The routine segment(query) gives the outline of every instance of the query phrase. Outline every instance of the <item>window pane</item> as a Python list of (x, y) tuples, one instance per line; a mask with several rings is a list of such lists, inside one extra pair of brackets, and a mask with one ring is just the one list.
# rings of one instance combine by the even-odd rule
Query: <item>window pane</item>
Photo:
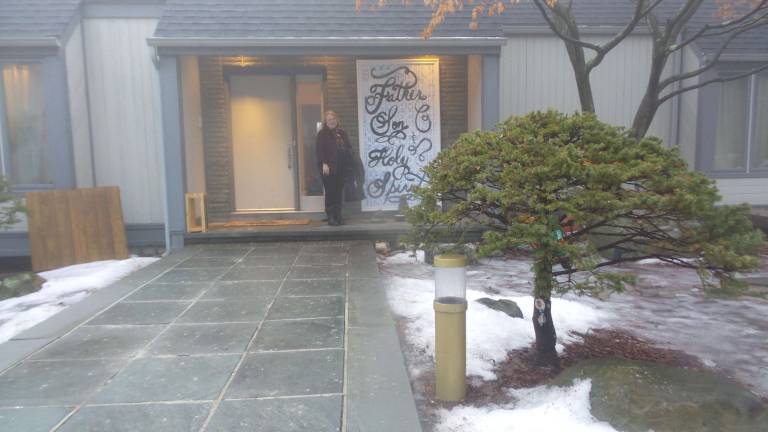
[(9, 159), (7, 163), (9, 180), (14, 184), (47, 184), (51, 183), (48, 173), (46, 153), (46, 140), (43, 87), (41, 66), (37, 64), (20, 64), (18, 65), (4, 65), (3, 70), (4, 99), (7, 130), (7, 149), (5, 154)]
[(759, 169), (768, 169), (768, 75), (765, 75), (756, 77), (757, 87), (756, 91), (755, 110), (756, 112), (754, 117), (755, 125), (755, 135), (753, 141), (753, 149), (752, 168)]
[(724, 170), (745, 169), (747, 133), (748, 123), (747, 119), (748, 105), (748, 78), (724, 83), (721, 86), (714, 164), (714, 170)]

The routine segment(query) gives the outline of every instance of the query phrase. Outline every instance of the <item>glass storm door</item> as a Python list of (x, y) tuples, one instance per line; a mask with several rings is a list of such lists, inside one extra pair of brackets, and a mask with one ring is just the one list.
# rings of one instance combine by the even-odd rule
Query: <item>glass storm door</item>
[(323, 110), (322, 105), (323, 75), (296, 74), (296, 99), (298, 155), (299, 162), (300, 208), (304, 211), (324, 211), (323, 187), (317, 162), (315, 146), (317, 133), (322, 123)]

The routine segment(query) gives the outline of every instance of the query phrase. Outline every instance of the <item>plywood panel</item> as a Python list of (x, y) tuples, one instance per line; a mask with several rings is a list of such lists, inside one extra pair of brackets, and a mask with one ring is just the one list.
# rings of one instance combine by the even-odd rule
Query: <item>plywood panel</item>
[(120, 202), (120, 190), (115, 187), (31, 192), (27, 194), (27, 205), (29, 212), (29, 235), (32, 254), (33, 271), (40, 271), (93, 261), (113, 259), (127, 259), (128, 252), (123, 219)]

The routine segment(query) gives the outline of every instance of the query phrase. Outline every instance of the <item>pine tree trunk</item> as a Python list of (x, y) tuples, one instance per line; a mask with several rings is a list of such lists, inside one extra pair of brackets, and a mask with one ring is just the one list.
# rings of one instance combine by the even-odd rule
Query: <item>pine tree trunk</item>
[(556, 333), (551, 312), (551, 294), (553, 286), (552, 264), (553, 260), (547, 257), (536, 259), (534, 266), (535, 278), (535, 296), (533, 319), (532, 317), (536, 340), (537, 365), (559, 368), (559, 358), (556, 349)]
[(538, 365), (543, 366), (559, 368), (559, 358), (556, 349), (556, 333), (551, 313), (551, 299), (537, 298), (542, 301), (546, 307), (543, 314), (544, 320), (543, 324), (540, 323), (540, 312), (534, 304), (534, 311), (533, 322), (536, 339), (536, 352), (537, 356), (536, 361)]

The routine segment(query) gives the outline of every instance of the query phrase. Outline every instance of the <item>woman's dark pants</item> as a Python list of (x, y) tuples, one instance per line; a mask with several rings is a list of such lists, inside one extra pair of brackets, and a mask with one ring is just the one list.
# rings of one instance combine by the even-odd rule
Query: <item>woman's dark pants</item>
[(327, 176), (323, 175), (322, 178), (323, 184), (325, 191), (325, 206), (326, 212), (329, 218), (329, 224), (337, 224), (341, 223), (341, 213), (344, 181), (343, 176), (337, 172)]

